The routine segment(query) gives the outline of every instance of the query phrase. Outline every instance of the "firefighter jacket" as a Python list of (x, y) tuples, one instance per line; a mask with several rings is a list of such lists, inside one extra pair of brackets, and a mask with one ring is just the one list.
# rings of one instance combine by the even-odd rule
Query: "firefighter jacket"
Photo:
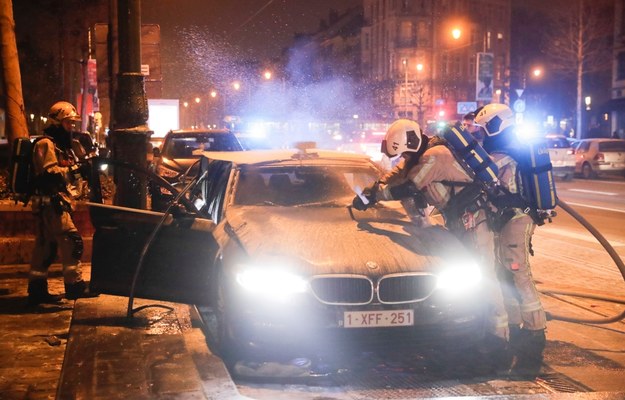
[(457, 161), (449, 149), (443, 145), (437, 145), (429, 148), (420, 156), (417, 163), (411, 166), (410, 160), (404, 160), (398, 165), (391, 172), (381, 179), (380, 190), (377, 195), (377, 200), (392, 200), (393, 198), (390, 192), (390, 187), (404, 180), (410, 180), (416, 185), (417, 189), (423, 192), (428, 203), (444, 213), (452, 196), (460, 192), (463, 188), (448, 184), (452, 182), (459, 183), (470, 183), (474, 181)]
[[(83, 195), (85, 184), (84, 179), (80, 176), (78, 164), (78, 158), (72, 148), (63, 149), (56, 145), (52, 138), (45, 138), (38, 140), (35, 144), (33, 154), (33, 167), (35, 178), (35, 185), (34, 192), (35, 196), (54, 197), (59, 196), (65, 205), (69, 206), (72, 211), (74, 208), (75, 200)], [(73, 140), (72, 147), (81, 145)]]
[[(522, 188), (520, 187), (521, 183), (518, 172), (518, 162), (508, 154), (500, 152), (493, 152), (491, 156), (495, 162), (499, 170), (498, 176), (500, 183), (511, 195), (518, 196), (520, 195)], [(509, 207), (510, 211), (508, 218), (513, 219), (519, 218), (526, 215), (522, 209), (518, 207)], [(506, 221), (500, 224), (502, 225), (506, 222)]]

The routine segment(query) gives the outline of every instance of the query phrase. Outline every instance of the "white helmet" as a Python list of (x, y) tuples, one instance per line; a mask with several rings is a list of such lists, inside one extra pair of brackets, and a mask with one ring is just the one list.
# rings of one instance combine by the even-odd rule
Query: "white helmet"
[(418, 123), (407, 119), (399, 119), (391, 124), (382, 142), (381, 151), (386, 155), (391, 158), (406, 152), (417, 152), (421, 148), (423, 141), (421, 129)]
[(69, 119), (73, 121), (79, 121), (80, 117), (77, 112), (75, 107), (71, 103), (64, 101), (57, 102), (50, 108), (48, 116), (51, 124), (57, 125), (61, 124), (63, 120)]
[(507, 128), (514, 125), (515, 119), (513, 111), (506, 105), (497, 103), (491, 103), (493, 104), (488, 104), (476, 110), (476, 116), (474, 122), (478, 126), (483, 127), (487, 135), (491, 137), (497, 135)]

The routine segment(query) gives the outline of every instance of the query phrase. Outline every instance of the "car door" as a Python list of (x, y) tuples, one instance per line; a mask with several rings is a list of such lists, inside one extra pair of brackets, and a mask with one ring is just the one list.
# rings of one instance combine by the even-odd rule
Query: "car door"
[[(95, 230), (93, 239), (91, 289), (100, 293), (193, 304), (208, 304), (210, 296), (209, 289), (213, 262), (219, 252), (219, 246), (214, 236), (215, 223), (209, 216), (182, 211), (175, 207), (176, 212), (171, 215), (160, 212), (109, 205), (89, 202), (91, 220)], [(221, 185), (227, 185), (227, 180), (220, 179)]]

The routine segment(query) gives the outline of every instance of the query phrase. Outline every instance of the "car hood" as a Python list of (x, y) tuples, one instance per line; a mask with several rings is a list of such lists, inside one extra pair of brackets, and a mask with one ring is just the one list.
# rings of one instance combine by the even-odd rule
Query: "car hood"
[(398, 219), (400, 213), (390, 210), (370, 210), (363, 212), (352, 210), (353, 220), (347, 207), (328, 208), (324, 207), (269, 207), (247, 206), (243, 207), (231, 207), (228, 212), (227, 221), (230, 233), (245, 250), (252, 261), (287, 262), (306, 274), (349, 273), (373, 275), (414, 271), (429, 271), (441, 264), (440, 255), (450, 254), (449, 248), (461, 251), (462, 247), (448, 231), (438, 226), (419, 228), (406, 218)]

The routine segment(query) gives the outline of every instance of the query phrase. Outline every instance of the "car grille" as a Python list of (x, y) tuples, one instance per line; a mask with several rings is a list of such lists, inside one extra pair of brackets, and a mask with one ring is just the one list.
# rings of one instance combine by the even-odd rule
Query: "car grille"
[(370, 303), (373, 299), (374, 289), (373, 283), (367, 276), (351, 275), (329, 275), (327, 276), (314, 276), (310, 283), (313, 292), (316, 298), (320, 301), (327, 304), (344, 305), (361, 305)]
[(379, 301), (386, 304), (407, 303), (422, 301), (431, 295), (436, 286), (436, 277), (430, 274), (416, 274), (412, 275), (402, 274), (392, 275), (382, 277), (378, 283), (378, 288), (377, 292)]
[(383, 304), (393, 304), (410, 303), (422, 301), (432, 294), (436, 285), (436, 276), (429, 274), (394, 274), (381, 277), (375, 283), (369, 277), (358, 275), (322, 275), (313, 277), (310, 282), (311, 289), (315, 297), (322, 303), (334, 305), (362, 305), (371, 303), (374, 299)]

